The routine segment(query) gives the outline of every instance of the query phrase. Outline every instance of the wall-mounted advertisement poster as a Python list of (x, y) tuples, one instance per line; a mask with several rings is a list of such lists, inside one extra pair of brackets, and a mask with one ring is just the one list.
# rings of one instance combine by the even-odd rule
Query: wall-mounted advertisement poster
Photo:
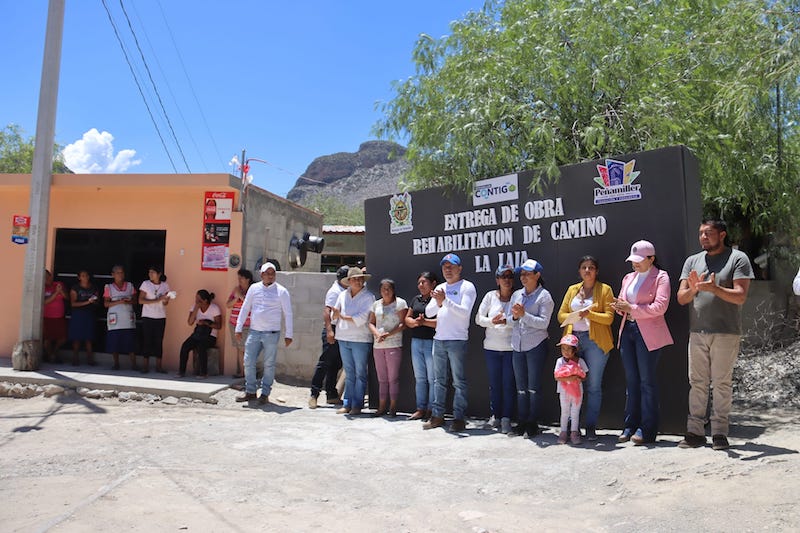
[(214, 192), (206, 191), (204, 198), (204, 204), (202, 250), (202, 270), (218, 270), (223, 271), (227, 270), (229, 255), (229, 244), (230, 222), (235, 192)]

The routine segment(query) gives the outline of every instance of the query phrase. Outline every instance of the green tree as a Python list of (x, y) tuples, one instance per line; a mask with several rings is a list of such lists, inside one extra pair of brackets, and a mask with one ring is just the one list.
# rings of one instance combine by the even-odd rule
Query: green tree
[(365, 221), (365, 217), (363, 207), (349, 205), (336, 197), (322, 193), (318, 193), (302, 203), (307, 207), (324, 215), (324, 224), (339, 225), (363, 225)]
[[(24, 139), (22, 130), (18, 125), (10, 124), (0, 131), (0, 173), (30, 173), (32, 169), (34, 146), (34, 138)], [(53, 173), (73, 173), (65, 164), (60, 149), (57, 144), (54, 150)]]
[(754, 233), (765, 233), (780, 225), (798, 226), (798, 145), (800, 53), (798, 2), (738, 0), (617, 0), (509, 0), (488, 2), (483, 9), (451, 24), (451, 34), (438, 40), (422, 34), (413, 51), (416, 75), (394, 84), (395, 98), (381, 106), (385, 116), (375, 127), (379, 136), (408, 138), (409, 182), (414, 187), (445, 185), (468, 191), (476, 179), (529, 169), (542, 169), (543, 180), (558, 179), (558, 166), (619, 154), (685, 143), (701, 161), (702, 190), (707, 211), (738, 220)]

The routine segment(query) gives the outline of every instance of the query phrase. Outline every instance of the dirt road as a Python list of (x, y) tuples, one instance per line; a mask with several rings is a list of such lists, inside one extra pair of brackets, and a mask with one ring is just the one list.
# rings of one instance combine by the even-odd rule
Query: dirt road
[(788, 531), (800, 528), (797, 494), (800, 481), (800, 411), (737, 412), (728, 452), (677, 449), (678, 436), (664, 436), (651, 448), (616, 444), (616, 433), (602, 431), (600, 442), (578, 447), (556, 445), (555, 427), (536, 440), (510, 438), (482, 428), (482, 421), (471, 421), (467, 432), (452, 435), (442, 430), (422, 431), (420, 422), (364, 416), (349, 420), (329, 408), (307, 409), (307, 390), (277, 384), (271, 406), (249, 408), (233, 401), (235, 391), (220, 392), (218, 405), (171, 405), (84, 399), (76, 396), (19, 400), (0, 397), (0, 528), (4, 531), (423, 531)]

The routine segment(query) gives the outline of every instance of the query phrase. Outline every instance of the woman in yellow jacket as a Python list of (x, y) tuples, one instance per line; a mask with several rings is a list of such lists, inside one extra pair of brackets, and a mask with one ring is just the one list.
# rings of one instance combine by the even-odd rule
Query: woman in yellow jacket
[(579, 267), (580, 282), (569, 287), (565, 295), (558, 313), (559, 323), (564, 323), (570, 313), (578, 311), (577, 320), (566, 327), (565, 334), (571, 333), (577, 336), (580, 342), (579, 347), (580, 357), (584, 359), (589, 369), (585, 383), (586, 404), (585, 415), (586, 438), (591, 441), (596, 440), (596, 426), (601, 407), (603, 374), (608, 358), (608, 353), (614, 345), (611, 328), (614, 317), (614, 310), (611, 306), (614, 298), (611, 287), (597, 280), (599, 265), (597, 259), (588, 255), (580, 258)]

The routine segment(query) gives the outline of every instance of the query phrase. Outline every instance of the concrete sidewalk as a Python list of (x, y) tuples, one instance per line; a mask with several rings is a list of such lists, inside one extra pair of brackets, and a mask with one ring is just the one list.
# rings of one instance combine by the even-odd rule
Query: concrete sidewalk
[(161, 374), (152, 370), (146, 374), (129, 370), (111, 370), (109, 365), (100, 363), (96, 366), (44, 363), (38, 371), (18, 371), (13, 369), (11, 358), (0, 358), (0, 381), (28, 384), (44, 385), (53, 384), (68, 388), (85, 387), (91, 389), (126, 391), (154, 394), (162, 396), (188, 397), (207, 401), (216, 393), (242, 381), (221, 375), (202, 380), (190, 377), (176, 378), (173, 373)]

